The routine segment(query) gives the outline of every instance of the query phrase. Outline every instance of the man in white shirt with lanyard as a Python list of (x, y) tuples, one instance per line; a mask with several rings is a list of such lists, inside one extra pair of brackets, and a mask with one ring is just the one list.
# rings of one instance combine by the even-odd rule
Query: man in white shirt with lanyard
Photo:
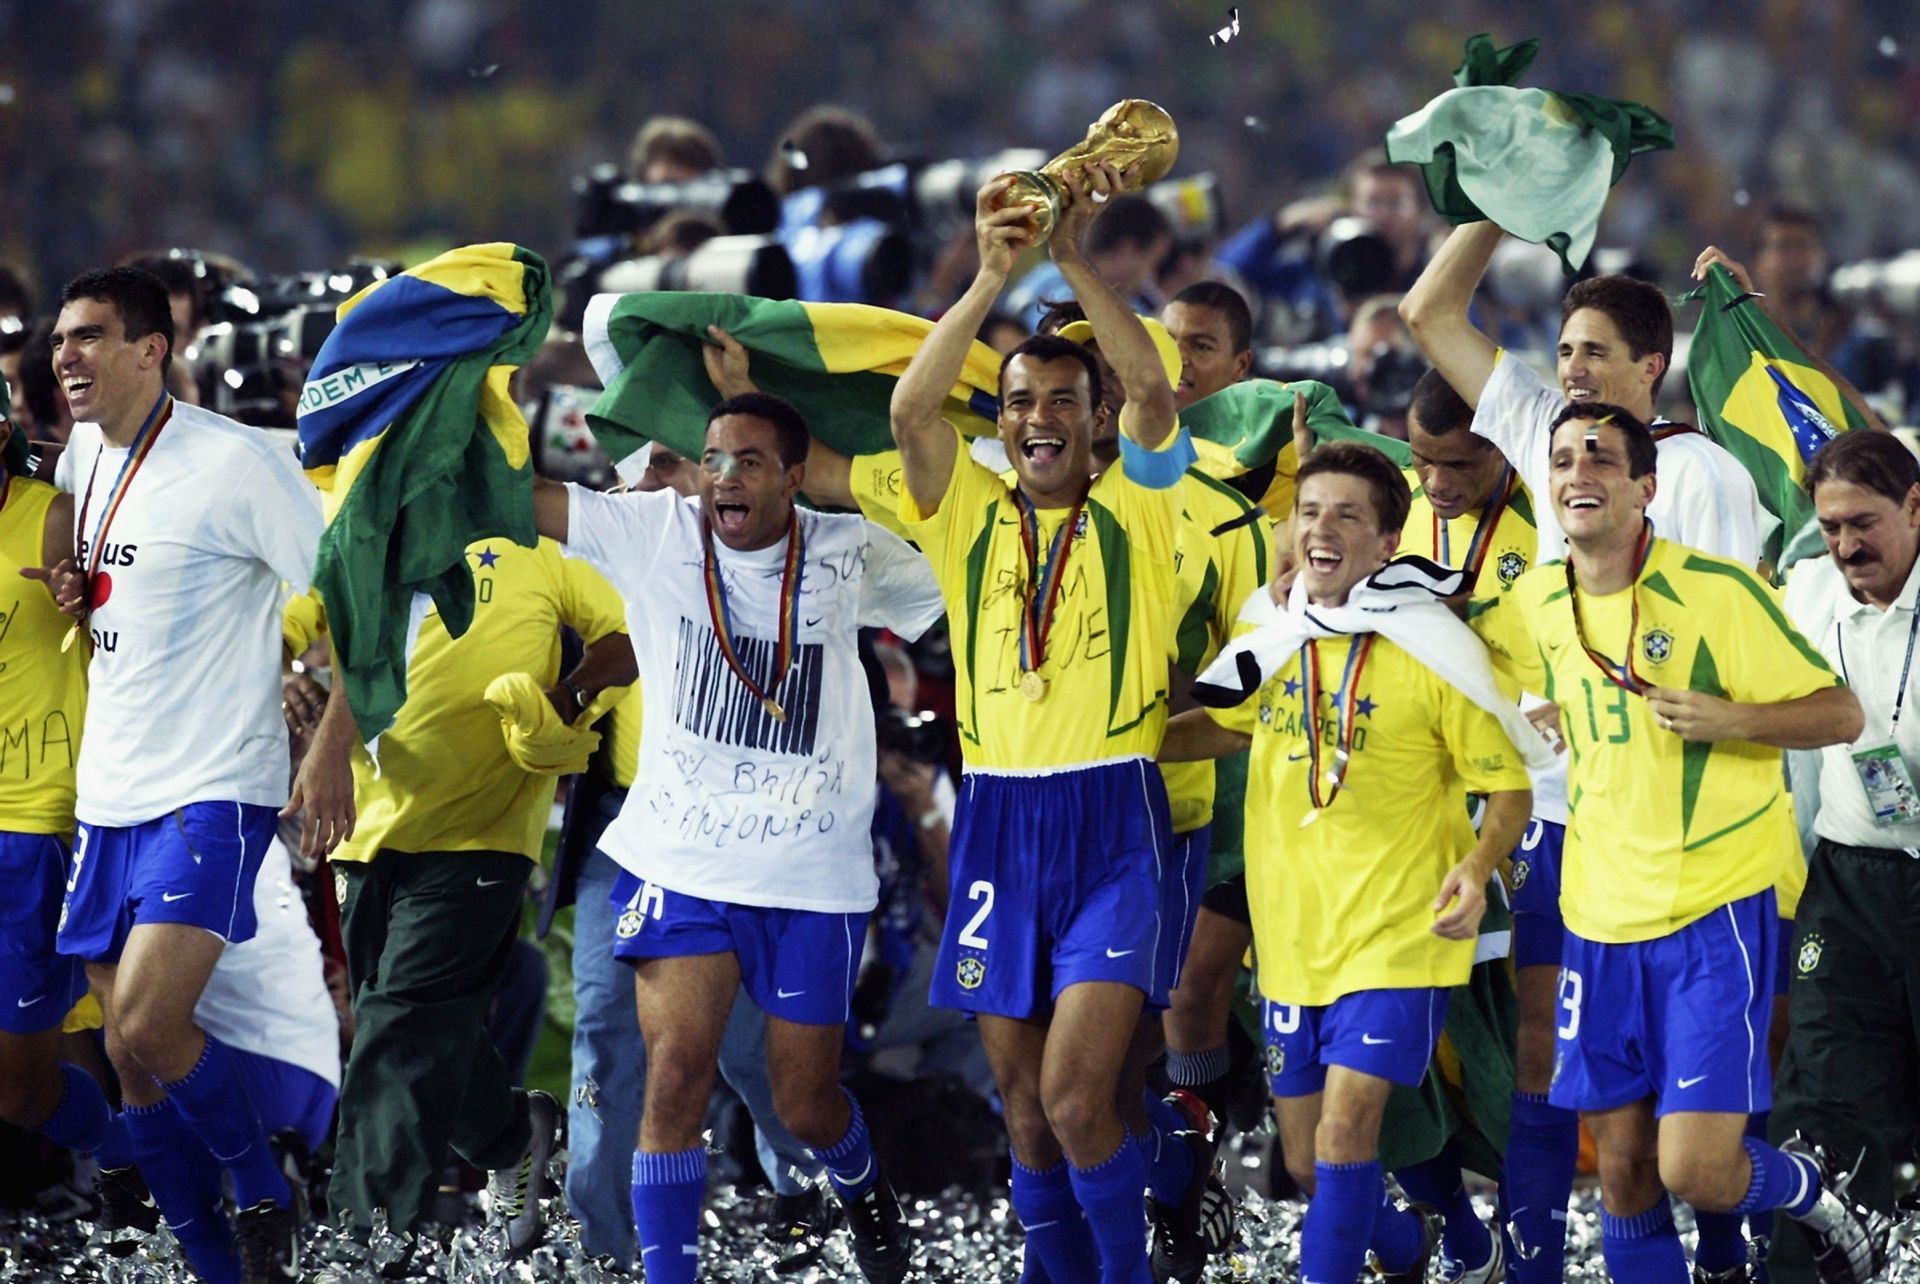
[[(77, 422), (54, 479), (76, 497), (75, 557), (44, 573), (58, 603), (77, 618), (68, 644), (91, 645), (90, 695), (77, 772), (77, 842), (57, 939), (60, 951), (81, 956), (106, 1015), (107, 1046), (130, 1110), (171, 1098), (178, 1115), (230, 1174), (240, 1212), (236, 1230), (246, 1281), (297, 1277), (299, 1208), (243, 1083), (233, 1048), (195, 1022), (194, 1007), (222, 950), (255, 936), (254, 885), (287, 794), (287, 735), (279, 713), (282, 582), (306, 588), (322, 526), (318, 497), (290, 452), (267, 435), (167, 395), (173, 328), (166, 287), (148, 272), (119, 268), (85, 274), (69, 283), (51, 340), (53, 365)], [(345, 755), (322, 753), (301, 768), (312, 826), (351, 827)]]
[(707, 1159), (700, 1128), (733, 998), (741, 983), (764, 1012), (775, 1108), (790, 1131), (814, 1149), (848, 1212), (857, 1264), (873, 1284), (897, 1284), (909, 1267), (909, 1240), (898, 1204), (875, 1160), (859, 1104), (838, 1085), (841, 1048), (868, 915), (878, 900), (870, 833), (877, 770), (873, 715), (855, 645), (858, 627), (881, 626), (915, 639), (943, 612), (931, 567), (910, 545), (859, 517), (797, 510), (810, 434), (799, 412), (778, 397), (751, 392), (723, 400), (709, 416), (698, 497), (666, 491), (612, 495), (536, 480), (535, 525), (603, 572), (625, 600), (641, 688), (648, 699), (634, 784), (599, 846), (624, 869), (611, 897), (619, 908), (610, 949), (633, 964), (639, 1020), (648, 1055), (646, 1095), (633, 1167), (632, 1198), (644, 1272), (653, 1284), (693, 1284)]
[[(1810, 462), (1805, 480), (1831, 557), (1799, 563), (1788, 580), (1787, 614), (1855, 692), (1866, 714), (1860, 740), (1819, 750), (1819, 806), (1812, 825), (1818, 837), (1797, 919), (1790, 994), (1793, 1025), (1779, 1075), (1772, 1127), (1777, 1138), (1801, 1131), (1850, 1164), (1860, 1157), (1850, 1196), (1880, 1214), (1892, 1213), (1895, 1168), (1920, 1140), (1920, 881), (1920, 674), (1914, 664), (1920, 621), (1920, 462), (1891, 434), (1856, 429), (1833, 440)], [(1816, 1279), (1805, 1234), (1781, 1218), (1768, 1264), (1772, 1280), (1785, 1284)]]

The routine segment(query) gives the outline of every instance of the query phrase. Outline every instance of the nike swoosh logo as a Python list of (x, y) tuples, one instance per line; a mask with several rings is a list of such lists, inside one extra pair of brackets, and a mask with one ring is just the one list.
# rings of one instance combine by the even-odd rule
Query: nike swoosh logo
[(782, 989), (777, 989), (777, 997), (783, 999), (800, 996), (807, 992), (804, 991), (797, 991), (789, 992)]
[(1306, 760), (1309, 755), (1302, 753), (1289, 753), (1287, 757), (1286, 761), (1290, 763)]
[(1105, 955), (1110, 959), (1115, 959), (1127, 956), (1137, 952), (1133, 949), (1118, 951), (1108, 948)]
[(1390, 1038), (1377, 1038), (1363, 1033), (1362, 1039), (1363, 1045), (1370, 1046), (1378, 1046), (1388, 1044), (1394, 1041)]
[(804, 627), (809, 628), (817, 627), (822, 621), (823, 617), (817, 617), (806, 620)]
[(169, 893), (163, 893), (162, 899), (164, 903), (170, 904), (188, 898), (195, 893), (181, 893), (177, 894)]
[(501, 885), (509, 881), (505, 879), (493, 880), (477, 879), (475, 885), (476, 887), (483, 888)]
[(17, 1007), (23, 1009), (30, 1007), (45, 999), (48, 995), (42, 994), (32, 999), (21, 999), (17, 1000)]
[(1691, 1087), (1706, 1079), (1709, 1075), (1702, 1075), (1691, 1078), (1682, 1078), (1677, 1080), (1677, 1087), (1683, 1090)]

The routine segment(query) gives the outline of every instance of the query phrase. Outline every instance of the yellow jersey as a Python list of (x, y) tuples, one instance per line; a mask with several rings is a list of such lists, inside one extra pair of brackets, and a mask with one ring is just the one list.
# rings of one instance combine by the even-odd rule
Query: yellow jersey
[(0, 831), (71, 837), (74, 829), (75, 769), (87, 698), (86, 669), (89, 648), (83, 643), (61, 650), (73, 621), (59, 610), (45, 584), (19, 576), (18, 568), (43, 566), (44, 536), (48, 510), (59, 492), (51, 485), (21, 476), (0, 481), (5, 496), (0, 502)]
[[(1405, 470), (1413, 499), (1396, 555), (1415, 554), (1452, 569), (1470, 569), (1476, 562), (1478, 568), (1468, 592), (1481, 598), (1510, 588), (1534, 563), (1538, 536), (1532, 496), (1514, 477), (1510, 492), (1484, 507), (1443, 522), (1436, 516), (1414, 471)], [(1499, 508), (1487, 539), (1481, 539), (1481, 528), (1490, 509)]]
[[(1177, 589), (1174, 664), (1191, 679), (1209, 665), (1230, 635), (1241, 604), (1266, 586), (1272, 525), (1263, 512), (1227, 484), (1190, 468), (1178, 486), (1183, 511), (1176, 532), (1175, 572)], [(1210, 823), (1215, 797), (1215, 766), (1212, 762), (1164, 763), (1161, 768), (1169, 798), (1173, 833), (1188, 833)]]
[[(1180, 510), (1180, 488), (1151, 489), (1128, 477), (1124, 456), (1093, 482), (1070, 541), (1062, 540), (1067, 560), (1039, 673), (1046, 691), (1038, 701), (1022, 695), (1021, 640), (1030, 573), (1022, 533), (1026, 505), (1011, 484), (972, 459), (959, 433), (951, 428), (954, 460), (948, 487), (935, 509), (924, 513), (903, 487), (899, 518), (931, 562), (946, 604), (956, 673), (956, 705), (964, 759), (973, 768), (1014, 771), (1068, 769), (1126, 757), (1157, 755), (1164, 732), (1174, 623), (1176, 527)], [(1037, 556), (1044, 560), (1072, 509), (1038, 509)], [(1183, 439), (1176, 430), (1161, 450)]]
[(1304, 646), (1247, 701), (1232, 709), (1209, 711), (1216, 721), (1253, 736), (1246, 803), (1246, 881), (1262, 995), (1278, 1003), (1320, 1005), (1364, 989), (1454, 986), (1467, 980), (1474, 959), (1475, 941), (1449, 941), (1432, 934), (1433, 903), (1445, 874), (1476, 846), (1466, 795), (1528, 789), (1526, 767), (1495, 718), (1384, 636), (1374, 635), (1371, 651), (1353, 674), (1354, 733), (1344, 784), (1311, 823), (1309, 736), (1318, 737), (1325, 771), (1340, 740), (1338, 688), (1361, 638), (1331, 638), (1313, 642), (1324, 687), (1312, 719), (1305, 718)]
[(897, 449), (853, 457), (849, 461), (849, 488), (861, 515), (902, 538), (910, 538), (898, 512), (903, 493), (901, 456)]
[(407, 701), (378, 743), (379, 773), (364, 746), (356, 746), (352, 761), (358, 817), (353, 837), (333, 854), (336, 861), (368, 861), (384, 848), (407, 852), (474, 850), (514, 852), (538, 859), (556, 788), (556, 777), (526, 773), (508, 757), (498, 715), (482, 698), (489, 681), (502, 673), (528, 671), (544, 686), (559, 678), (561, 625), (571, 626), (589, 644), (625, 628), (623, 605), (611, 586), (584, 561), (561, 557), (558, 544), (543, 538), (532, 550), (496, 537), (475, 541), (466, 552), (475, 574), (476, 605), (473, 623), (465, 634), (454, 640), (432, 610), (422, 623), (407, 673)]
[[(1792, 805), (1784, 784), (1780, 749), (1744, 741), (1690, 742), (1658, 726), (1644, 699), (1611, 680), (1581, 645), (1565, 562), (1553, 561), (1524, 574), (1511, 591), (1472, 603), (1471, 621), (1513, 679), (1558, 705), (1569, 756), (1569, 817), (1563, 861), (1561, 907), (1567, 927), (1590, 942), (1626, 943), (1666, 936), (1723, 905), (1776, 886), (1782, 915), (1790, 915), (1805, 881)], [(1772, 590), (1747, 567), (1656, 538), (1631, 588), (1602, 596), (1576, 591), (1586, 645), (1648, 684), (1701, 692), (1745, 703), (1776, 703), (1803, 697), (1840, 682), (1821, 656), (1787, 621)]]

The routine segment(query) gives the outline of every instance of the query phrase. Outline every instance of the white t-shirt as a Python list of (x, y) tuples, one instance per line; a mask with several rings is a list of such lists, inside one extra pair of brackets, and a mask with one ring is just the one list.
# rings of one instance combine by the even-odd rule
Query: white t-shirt
[(320, 944), (310, 924), (305, 906), (292, 881), (290, 855), (278, 838), (272, 839), (255, 886), (254, 902), (258, 923), (258, 934), (246, 942), (225, 947), (193, 1012), (196, 1022), (215, 1037), (244, 1051), (295, 1065), (338, 1087), (341, 1077), (339, 1024), (333, 1001), (325, 983)]
[[(288, 449), (263, 432), (178, 401), (102, 537), (89, 626), (94, 641), (87, 715), (77, 768), (77, 818), (93, 825), (128, 826), (154, 819), (190, 802), (215, 800), (281, 806), (289, 799), (287, 736), (280, 712), (283, 580), (302, 593), (310, 581), (323, 524), (319, 496)], [(78, 423), (56, 468), (56, 484), (74, 494), (76, 562), (83, 568), (128, 451), (105, 444), (97, 424)]]
[[(600, 849), (635, 875), (682, 894), (738, 904), (843, 913), (872, 910), (878, 896), (870, 833), (876, 773), (875, 715), (855, 645), (858, 627), (883, 626), (914, 639), (944, 613), (939, 588), (927, 560), (898, 537), (856, 516), (801, 511), (804, 553), (794, 665), (774, 694), (788, 718), (774, 721), (727, 665), (717, 644), (706, 594), (700, 500), (665, 492), (606, 495), (571, 486), (568, 551), (598, 568), (623, 597), (642, 690), (647, 698), (635, 779), (619, 815), (601, 837)], [(742, 662), (764, 687), (775, 647), (785, 538), (767, 549), (737, 553), (714, 541)]]
[[(1779, 522), (1761, 507), (1753, 478), (1732, 454), (1699, 432), (1681, 432), (1659, 441), (1656, 493), (1647, 513), (1660, 537), (1753, 567), (1760, 562), (1765, 539)], [(1479, 400), (1471, 431), (1493, 442), (1512, 463), (1533, 496), (1538, 535), (1536, 565), (1567, 556), (1567, 540), (1554, 511), (1549, 486), (1552, 422), (1569, 403), (1560, 391), (1547, 385), (1524, 361), (1502, 352)]]

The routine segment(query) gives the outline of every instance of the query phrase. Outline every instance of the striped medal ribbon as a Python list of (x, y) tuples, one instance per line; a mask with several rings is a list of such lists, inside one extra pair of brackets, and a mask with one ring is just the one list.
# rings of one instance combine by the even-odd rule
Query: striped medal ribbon
[(799, 602), (804, 560), (802, 535), (797, 510), (791, 512), (787, 552), (782, 574), (776, 648), (769, 687), (763, 688), (748, 674), (738, 652), (731, 625), (730, 609), (716, 554), (710, 522), (702, 518), (704, 552), (703, 565), (710, 618), (721, 653), (729, 668), (774, 720), (784, 723), (788, 714), (773, 696), (785, 679), (793, 663), (798, 628)]
[(1025, 494), (1016, 492), (1022, 506), (1021, 540), (1028, 572), (1019, 645), (1020, 693), (1032, 703), (1044, 699), (1049, 685), (1039, 672), (1044, 658), (1077, 527), (1087, 498), (1085, 490), (1051, 540), (1045, 566), (1038, 565), (1039, 522), (1037, 508)]
[(1359, 679), (1379, 635), (1370, 632), (1356, 638), (1349, 650), (1341, 684), (1332, 699), (1338, 712), (1338, 734), (1332, 763), (1322, 772), (1323, 753), (1317, 714), (1322, 685), (1316, 639), (1306, 642), (1302, 649), (1302, 667), (1305, 679), (1302, 686), (1303, 724), (1308, 742), (1310, 809), (1300, 823), (1300, 829), (1312, 825), (1340, 793), (1350, 760), (1355, 736)]
[[(105, 538), (135, 476), (156, 443), (161, 430), (170, 418), (173, 400), (164, 390), (140, 428), (112, 486), (95, 529), (83, 571), (83, 592), (90, 600), (93, 578), (105, 551)], [(105, 450), (105, 444), (96, 453), (76, 529), (85, 530), (100, 460)], [(82, 621), (76, 620), (62, 641), (61, 651), (69, 651), (79, 634)]]

